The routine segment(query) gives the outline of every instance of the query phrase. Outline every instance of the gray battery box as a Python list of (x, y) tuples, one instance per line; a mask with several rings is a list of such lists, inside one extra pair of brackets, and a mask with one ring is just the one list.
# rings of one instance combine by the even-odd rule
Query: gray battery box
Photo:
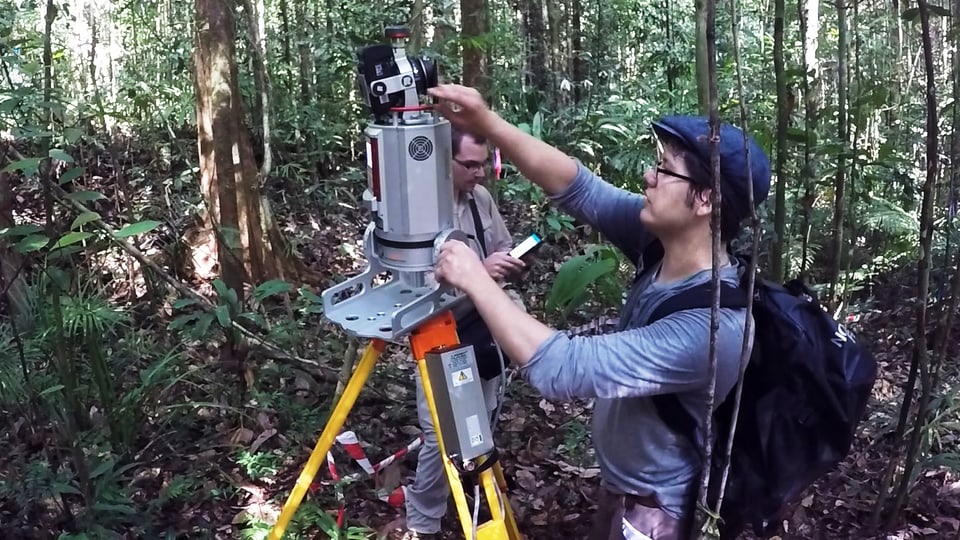
[(479, 375), (472, 345), (456, 345), (458, 346), (426, 352), (425, 358), (428, 374), (433, 391), (441, 433), (445, 449), (448, 455), (457, 457), (460, 462), (470, 460), (491, 452), (494, 448), (490, 427), (489, 416), (483, 395), (482, 382)]

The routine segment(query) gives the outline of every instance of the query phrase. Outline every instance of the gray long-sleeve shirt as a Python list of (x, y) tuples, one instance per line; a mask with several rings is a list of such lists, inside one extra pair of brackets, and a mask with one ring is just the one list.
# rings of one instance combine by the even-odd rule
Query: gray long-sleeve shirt
[[(710, 308), (694, 309), (674, 313), (652, 324), (643, 326), (658, 304), (675, 293), (710, 280), (709, 269), (668, 284), (653, 283), (654, 272), (649, 272), (631, 287), (621, 314), (619, 331), (607, 335), (570, 338), (558, 331), (545, 341), (522, 371), (524, 378), (549, 399), (596, 398), (592, 427), (592, 437), (605, 485), (614, 492), (655, 496), (667, 512), (677, 517), (685, 511), (689, 490), (699, 475), (699, 454), (686, 438), (667, 427), (659, 418), (650, 396), (674, 392), (699, 424), (701, 441), (708, 386)], [(578, 176), (566, 191), (551, 197), (562, 209), (595, 227), (634, 263), (652, 238), (644, 229), (639, 219), (644, 197), (609, 185), (579, 164)], [(719, 323), (716, 403), (721, 402), (736, 382), (744, 328), (744, 309), (720, 309)], [(737, 283), (738, 267), (728, 266), (721, 269), (721, 280)]]

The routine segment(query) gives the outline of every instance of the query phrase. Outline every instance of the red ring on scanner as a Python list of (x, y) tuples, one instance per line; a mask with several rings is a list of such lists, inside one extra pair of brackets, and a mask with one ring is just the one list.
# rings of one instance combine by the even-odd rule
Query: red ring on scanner
[(389, 110), (392, 112), (399, 112), (420, 111), (433, 109), (435, 107), (431, 104), (427, 104), (425, 105), (412, 106), (400, 107), (391, 107)]

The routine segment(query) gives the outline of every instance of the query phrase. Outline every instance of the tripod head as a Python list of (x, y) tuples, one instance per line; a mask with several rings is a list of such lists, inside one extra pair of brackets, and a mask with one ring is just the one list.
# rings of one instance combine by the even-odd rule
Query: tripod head
[(452, 150), (450, 123), (434, 112), (432, 106), (420, 104), (420, 99), (438, 80), (436, 64), (426, 59), (407, 57), (404, 43), (409, 34), (403, 27), (389, 27), (385, 34), (391, 45), (375, 45), (364, 48), (358, 53), (357, 80), (365, 102), (373, 116), (365, 129), (367, 188), (363, 194), (364, 206), (371, 211), (372, 220), (364, 235), (364, 254), (369, 264), (362, 273), (326, 290), (321, 294), (325, 316), (355, 336), (393, 341), (403, 337), (425, 320), (463, 300), (462, 295), (438, 284), (431, 277), (440, 246), (449, 239), (467, 240), (466, 234), (453, 228), (454, 191), (451, 173)]

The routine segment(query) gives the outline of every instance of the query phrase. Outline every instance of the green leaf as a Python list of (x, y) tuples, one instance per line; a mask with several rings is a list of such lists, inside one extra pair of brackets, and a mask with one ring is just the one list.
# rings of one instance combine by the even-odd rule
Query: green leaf
[(123, 238), (145, 233), (150, 231), (159, 226), (162, 222), (150, 220), (143, 221), (131, 224), (124, 227), (119, 231), (115, 233), (115, 237), (119, 238)]
[(81, 176), (85, 171), (85, 167), (74, 167), (65, 171), (60, 177), (58, 181), (59, 185), (62, 185), (72, 181), (77, 178)]
[(48, 154), (50, 158), (56, 159), (68, 163), (73, 163), (74, 159), (67, 153), (61, 149), (50, 149)]
[(543, 116), (541, 112), (537, 111), (534, 116), (533, 120), (532, 133), (537, 139), (542, 139), (543, 123)]
[(197, 313), (191, 313), (193, 314), (182, 315), (174, 318), (168, 326), (168, 330), (177, 330), (184, 327), (191, 322), (198, 319), (201, 315)]
[(84, 232), (69, 232), (58, 240), (53, 249), (56, 250), (82, 241), (94, 235), (92, 233)]
[(929, 11), (933, 14), (946, 17), (950, 17), (952, 15), (949, 9), (941, 6), (932, 4), (928, 4)]
[(3, 172), (10, 172), (20, 170), (26, 175), (31, 175), (36, 173), (43, 158), (36, 157), (38, 158), (27, 158), (16, 161), (9, 164), (3, 168)]
[(235, 290), (231, 288), (227, 292), (225, 297), (226, 303), (229, 307), (233, 307), (236, 312), (240, 310), (238, 294)]
[(228, 288), (222, 280), (218, 279), (213, 281), (213, 285), (218, 294), (219, 298), (228, 305), (239, 309), (239, 301), (237, 293), (232, 288)]
[(257, 302), (261, 302), (268, 297), (289, 292), (294, 289), (292, 285), (282, 280), (274, 279), (263, 283), (254, 290), (254, 298)]
[(948, 468), (954, 471), (960, 471), (960, 453), (944, 453), (932, 456), (923, 462), (923, 469), (937, 468), (942, 467)]
[(90, 478), (96, 478), (104, 474), (113, 468), (114, 462), (108, 460), (103, 462), (92, 471), (90, 473)]
[(60, 249), (56, 249), (51, 251), (47, 259), (52, 262), (62, 261), (69, 262), (69, 257), (84, 250), (83, 245), (75, 244)]
[(176, 300), (172, 304), (173, 309), (182, 309), (191, 305), (197, 304), (199, 302), (195, 299), (191, 298), (185, 298)]
[(258, 313), (248, 312), (239, 315), (238, 318), (246, 319), (261, 327), (267, 327), (268, 325), (264, 317)]
[(551, 215), (546, 217), (546, 221), (550, 229), (554, 231), (561, 231), (561, 225), (558, 219), (554, 216)]
[(793, 68), (785, 69), (784, 75), (789, 78), (800, 78), (804, 77), (806, 73), (805, 68), (797, 66)]
[(196, 329), (195, 328), (196, 335), (202, 336), (206, 335), (212, 322), (214, 318), (211, 314), (205, 313), (198, 318), (198, 323)]
[(906, 21), (912, 21), (916, 19), (919, 15), (919, 8), (915, 7), (904, 10), (901, 14), (901, 18)]
[(301, 287), (299, 290), (300, 296), (309, 301), (314, 303), (321, 304), (322, 302), (322, 298), (305, 287)]
[(37, 233), (41, 233), (44, 229), (42, 227), (32, 224), (23, 224), (1, 230), (0, 231), (0, 236), (11, 237), (15, 237), (24, 236)]
[(49, 238), (43, 235), (29, 235), (18, 242), (15, 248), (19, 253), (28, 253), (39, 250), (46, 246), (49, 242)]
[(80, 191), (67, 194), (66, 198), (74, 201), (81, 202), (85, 202), (94, 201), (107, 198), (102, 194), (95, 191)]
[(86, 224), (101, 218), (99, 214), (95, 212), (85, 212), (75, 218), (71, 226), (71, 230), (75, 230), (79, 227)]
[(69, 144), (73, 144), (84, 135), (84, 131), (78, 128), (69, 127), (71, 128), (65, 128), (63, 135), (65, 141)]
[(627, 128), (620, 124), (611, 124), (603, 124), (598, 128), (601, 130), (611, 130), (623, 136), (629, 136), (629, 132)]
[(38, 395), (38, 398), (52, 393), (57, 392), (64, 388), (64, 385), (60, 384), (59, 385), (55, 385), (47, 388), (41, 391)]
[(58, 482), (51, 485), (51, 491), (58, 494), (63, 494), (82, 495), (82, 493), (75, 487), (69, 484), (61, 482)]
[(577, 148), (586, 154), (592, 157), (595, 157), (595, 153), (593, 148), (587, 143), (578, 143)]
[(787, 139), (792, 142), (805, 143), (806, 141), (806, 133), (803, 129), (795, 128), (787, 128)]
[(119, 504), (95, 503), (92, 508), (95, 511), (117, 514), (117, 513), (129, 515), (133, 515), (138, 512), (132, 506)]
[(228, 288), (224, 282), (220, 279), (216, 279), (213, 281), (213, 285), (218, 294), (218, 296), (222, 297), (226, 296)]
[(16, 97), (12, 97), (3, 101), (0, 105), (0, 113), (9, 113), (13, 111), (17, 107), (21, 100), (20, 98)]
[(545, 307), (549, 312), (559, 308), (568, 314), (577, 308), (586, 298), (586, 289), (598, 280), (616, 269), (617, 263), (615, 256), (608, 256), (604, 249), (593, 246), (587, 253), (573, 258), (564, 263), (559, 270), (547, 300)]
[(218, 305), (214, 312), (219, 324), (224, 328), (228, 328), (230, 325), (230, 316), (229, 311), (227, 306), (223, 305)]

